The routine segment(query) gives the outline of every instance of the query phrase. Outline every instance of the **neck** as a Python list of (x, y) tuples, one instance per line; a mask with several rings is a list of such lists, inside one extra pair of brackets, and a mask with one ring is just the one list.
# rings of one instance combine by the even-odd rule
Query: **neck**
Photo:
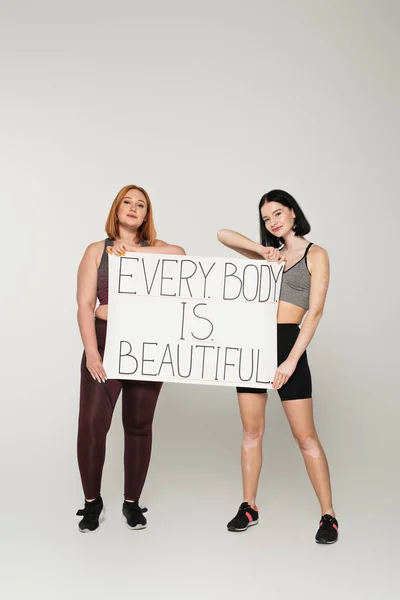
[(297, 250), (304, 247), (304, 243), (305, 241), (303, 237), (299, 237), (295, 236), (294, 232), (290, 231), (285, 237), (284, 235), (284, 246), (286, 250), (290, 252), (291, 251)]
[(119, 230), (119, 235), (118, 239), (119, 241), (123, 241), (128, 244), (130, 245), (134, 245), (138, 243), (138, 229), (136, 228), (130, 228), (123, 226), (120, 225)]

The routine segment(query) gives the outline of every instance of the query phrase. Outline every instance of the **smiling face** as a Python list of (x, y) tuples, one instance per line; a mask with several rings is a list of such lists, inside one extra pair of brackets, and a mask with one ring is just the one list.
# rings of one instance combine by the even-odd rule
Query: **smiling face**
[(261, 209), (261, 216), (265, 224), (266, 229), (274, 236), (280, 238), (284, 237), (293, 230), (295, 215), (293, 209), (287, 207), (277, 202), (273, 201), (264, 203)]
[(144, 195), (140, 190), (134, 189), (130, 189), (125, 195), (120, 204), (117, 213), (119, 224), (125, 226), (139, 228), (143, 223), (145, 221), (148, 209), (146, 199)]

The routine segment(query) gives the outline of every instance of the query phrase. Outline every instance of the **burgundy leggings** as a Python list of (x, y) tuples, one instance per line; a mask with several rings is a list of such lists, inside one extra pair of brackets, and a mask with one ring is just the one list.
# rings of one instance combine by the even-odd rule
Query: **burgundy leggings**
[[(124, 465), (125, 469), (125, 498), (129, 500), (139, 499), (146, 477), (150, 460), (152, 441), (152, 424), (155, 409), (162, 382), (131, 380), (107, 380), (105, 384), (100, 383), (93, 379), (86, 367), (86, 357), (84, 352), (82, 359), (81, 370), (80, 404), (78, 437), (78, 459), (85, 499), (95, 499), (100, 493), (101, 481), (105, 455), (106, 437), (110, 427), (113, 413), (119, 395), (122, 388), (122, 413), (125, 441)], [(99, 351), (102, 357), (104, 352), (107, 321), (95, 318), (95, 326)]]

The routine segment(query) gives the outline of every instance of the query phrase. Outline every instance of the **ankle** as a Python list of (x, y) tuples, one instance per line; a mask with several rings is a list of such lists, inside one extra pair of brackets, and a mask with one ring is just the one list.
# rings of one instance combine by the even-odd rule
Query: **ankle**
[(324, 510), (322, 508), (321, 514), (323, 515), (327, 514), (335, 518), (336, 517), (335, 512), (333, 508), (334, 507), (329, 507), (328, 509)]

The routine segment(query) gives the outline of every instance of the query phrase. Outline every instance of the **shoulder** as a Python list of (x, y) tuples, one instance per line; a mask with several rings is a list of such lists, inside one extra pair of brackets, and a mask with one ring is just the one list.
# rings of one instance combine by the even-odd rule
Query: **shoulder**
[(93, 261), (98, 265), (100, 263), (101, 257), (103, 253), (105, 245), (105, 240), (100, 241), (91, 243), (86, 249), (82, 261), (87, 263)]
[(105, 242), (105, 240), (101, 240), (101, 241), (94, 242), (89, 245), (86, 250), (87, 252), (91, 253), (95, 253), (99, 251), (100, 250), (104, 250)]
[(329, 258), (327, 250), (319, 245), (313, 244), (310, 248), (307, 257), (307, 263), (311, 274), (316, 271), (329, 269)]
[(316, 244), (313, 244), (310, 248), (307, 256), (309, 257), (328, 258), (328, 254), (326, 250), (322, 247)]

